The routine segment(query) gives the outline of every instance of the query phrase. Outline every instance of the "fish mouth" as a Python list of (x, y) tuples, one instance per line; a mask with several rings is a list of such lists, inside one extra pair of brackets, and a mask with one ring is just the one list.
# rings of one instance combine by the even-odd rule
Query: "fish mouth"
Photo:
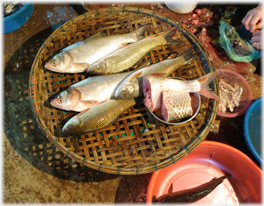
[(53, 99), (50, 103), (50, 105), (56, 107), (57, 104), (56, 103)]
[(45, 63), (44, 67), (47, 69), (52, 69), (51, 66), (52, 65), (48, 62), (46, 63)]
[(48, 63), (45, 63), (44, 67), (49, 70), (54, 72), (58, 72), (59, 71), (53, 68), (51, 63), (50, 62), (46, 62)]
[(71, 129), (72, 125), (70, 124), (71, 125), (64, 126), (62, 129), (62, 135), (65, 137), (71, 136)]

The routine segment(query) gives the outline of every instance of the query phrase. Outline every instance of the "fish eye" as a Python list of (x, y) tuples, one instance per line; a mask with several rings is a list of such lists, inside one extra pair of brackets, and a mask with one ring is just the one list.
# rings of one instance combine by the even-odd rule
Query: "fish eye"
[(63, 103), (63, 99), (61, 98), (57, 101), (61, 104)]
[(55, 59), (51, 62), (53, 67), (56, 67), (57, 65), (57, 59)]

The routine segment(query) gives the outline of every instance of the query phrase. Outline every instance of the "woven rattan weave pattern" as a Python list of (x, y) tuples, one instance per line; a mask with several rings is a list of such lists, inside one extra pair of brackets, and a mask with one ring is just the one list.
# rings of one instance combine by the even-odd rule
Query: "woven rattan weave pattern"
[[(34, 115), (39, 127), (52, 144), (69, 157), (82, 164), (94, 169), (109, 173), (125, 175), (149, 173), (168, 166), (191, 152), (207, 135), (216, 116), (217, 101), (202, 97), (202, 101), (201, 108), (197, 116), (192, 120), (181, 125), (171, 126), (153, 122), (148, 117), (147, 111), (142, 102), (124, 112), (117, 122), (113, 125), (81, 136), (63, 137), (57, 132), (62, 125), (76, 113), (63, 111), (49, 106), (49, 100), (55, 94), (65, 89), (69, 86), (88, 77), (86, 73), (72, 74), (62, 74), (49, 71), (44, 69), (43, 65), (48, 58), (61, 49), (76, 42), (80, 41), (100, 31), (104, 32), (108, 35), (126, 33), (133, 31), (143, 24), (148, 23), (149, 27), (144, 36), (157, 35), (167, 31), (174, 26), (178, 27), (175, 37), (180, 38), (186, 42), (178, 46), (160, 46), (144, 56), (145, 60), (151, 59), (152, 63), (160, 62), (173, 53), (182, 54), (189, 46), (194, 45), (197, 57), (192, 63), (182, 67), (171, 75), (178, 76), (185, 79), (193, 79), (201, 76), (214, 70), (207, 54), (195, 36), (179, 24), (175, 23), (166, 17), (149, 10), (130, 7), (112, 7), (88, 12), (73, 19), (60, 27), (48, 37), (39, 50), (32, 65), (29, 82), (30, 101)], [(215, 81), (210, 86), (218, 95), (218, 90)], [(137, 69), (135, 66), (129, 70)]]

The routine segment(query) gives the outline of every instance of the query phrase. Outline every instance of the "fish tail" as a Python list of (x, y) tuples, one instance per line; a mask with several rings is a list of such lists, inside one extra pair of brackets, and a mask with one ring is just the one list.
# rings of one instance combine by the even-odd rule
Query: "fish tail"
[(174, 72), (179, 68), (182, 66), (187, 64), (191, 62), (196, 56), (195, 52), (194, 54), (193, 51), (193, 46), (192, 46), (187, 49), (187, 50), (182, 53), (182, 55), (173, 59), (173, 55), (170, 56), (166, 59), (168, 60), (172, 60), (170, 61), (174, 62), (173, 66), (168, 68), (166, 71), (166, 77), (170, 75)]
[(146, 24), (144, 25), (143, 25), (137, 29), (135, 31), (131, 32), (131, 34), (136, 41), (140, 40), (146, 37), (145, 36), (144, 34), (148, 27), (148, 25)]
[(217, 100), (219, 99), (218, 95), (217, 95), (212, 91), (210, 91), (209, 84), (219, 73), (220, 72), (215, 71), (213, 72), (212, 72), (208, 74), (203, 76), (196, 80), (200, 83), (201, 87), (201, 89), (198, 93), (207, 97)]
[(175, 45), (180, 44), (185, 42), (185, 41), (177, 39), (175, 40), (173, 37), (176, 31), (177, 31), (177, 27), (175, 27), (173, 28), (169, 31), (165, 33), (162, 35), (167, 42), (166, 44), (169, 45)]
[(183, 65), (190, 63), (196, 56), (196, 53), (193, 53), (194, 44), (193, 46), (192, 44), (192, 46), (187, 49), (187, 50), (182, 53), (181, 57), (183, 58), (183, 63), (184, 61)]

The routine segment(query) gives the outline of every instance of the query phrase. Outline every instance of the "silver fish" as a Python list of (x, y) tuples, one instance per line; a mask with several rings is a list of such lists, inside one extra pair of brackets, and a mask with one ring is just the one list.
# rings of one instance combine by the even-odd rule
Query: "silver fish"
[[(50, 104), (54, 107), (70, 111), (75, 111), (80, 112), (95, 105), (115, 98), (116, 89), (126, 80), (127, 80), (124, 85), (131, 84), (130, 77), (131, 74), (136, 74), (139, 72), (125, 72), (123, 73), (113, 74), (97, 76), (90, 77), (81, 81), (70, 86), (67, 90), (63, 91), (53, 98)], [(136, 70), (142, 72), (140, 76), (156, 73), (165, 73), (169, 75), (180, 66), (190, 61), (195, 56), (191, 54), (191, 49), (186, 50), (181, 56), (174, 59), (168, 60), (163, 61), (148, 67), (144, 67), (140, 69)], [(136, 82), (136, 86), (131, 88), (132, 98), (143, 96), (142, 89), (138, 89), (140, 84)], [(137, 78), (134, 79), (138, 82)]]
[(182, 92), (197, 93), (213, 99), (218, 99), (218, 97), (213, 91), (209, 91), (209, 89), (208, 84), (220, 73), (215, 71), (201, 77), (197, 79), (193, 80), (186, 81), (182, 80), (167, 78), (154, 75), (148, 75), (143, 77), (142, 87), (143, 87), (144, 98), (144, 102), (145, 106), (150, 108), (151, 111), (154, 111), (160, 108), (161, 100), (161, 92), (164, 90), (172, 90)]
[(144, 38), (144, 33), (147, 27), (148, 26), (143, 26), (138, 29), (130, 33), (105, 36), (95, 35), (82, 41), (77, 42), (63, 49), (44, 65), (45, 68), (55, 72), (64, 73), (79, 73), (83, 72), (92, 64), (101, 58), (118, 49), (124, 46), (129, 43), (132, 43)]
[(149, 36), (139, 41), (122, 48), (110, 54), (105, 56), (87, 68), (87, 73), (92, 74), (106, 74), (117, 73), (125, 70), (131, 67), (137, 63), (141, 59), (150, 51), (157, 47), (157, 46), (169, 44), (178, 44), (184, 42), (180, 40), (174, 40), (172, 37), (176, 31), (178, 27), (174, 27), (174, 28), (167, 32), (162, 35), (153, 37), (154, 36)]
[(90, 77), (74, 84), (69, 87), (68, 89), (63, 91), (57, 95), (51, 100), (50, 104), (55, 107), (63, 110), (80, 112), (93, 106), (106, 101), (110, 100), (116, 87), (130, 72), (125, 72), (127, 73), (123, 73), (111, 75), (106, 75), (96, 76)]
[(143, 96), (142, 83), (142, 77), (150, 74), (159, 73), (165, 73), (165, 77), (169, 76), (171, 74), (180, 67), (189, 63), (193, 60), (196, 55), (197, 54), (192, 54), (193, 50), (192, 46), (186, 50), (182, 55), (176, 58), (172, 59), (168, 59), (160, 62), (156, 64), (150, 65), (147, 69), (145, 68), (139, 69), (128, 75), (118, 86), (115, 92), (115, 94), (114, 98), (117, 99), (123, 99), (134, 98), (138, 97)]

